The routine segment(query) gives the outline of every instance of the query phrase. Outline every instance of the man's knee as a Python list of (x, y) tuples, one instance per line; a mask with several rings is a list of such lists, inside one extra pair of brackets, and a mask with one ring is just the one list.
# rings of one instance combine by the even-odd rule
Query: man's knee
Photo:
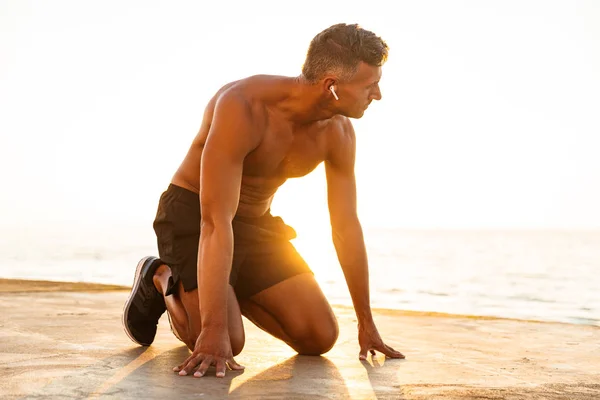
[(243, 333), (242, 336), (243, 337), (233, 338), (231, 340), (232, 353), (234, 357), (235, 356), (239, 355), (242, 351), (245, 344), (245, 339)]
[[(185, 293), (180, 281), (179, 293), (182, 298), (188, 318), (188, 326), (187, 333), (182, 341), (193, 351), (195, 347), (196, 342), (201, 331), (201, 320), (200, 311), (198, 306), (199, 302), (198, 289)], [(245, 342), (245, 333), (239, 309), (233, 288), (230, 285), (229, 290), (228, 309), (227, 309), (229, 328), (229, 335), (233, 356), (238, 355), (243, 349)]]
[(290, 329), (289, 334), (292, 340), (291, 346), (301, 355), (320, 355), (329, 351), (336, 343), (339, 333), (339, 329), (336, 318), (334, 317), (311, 321), (310, 323), (298, 324)]

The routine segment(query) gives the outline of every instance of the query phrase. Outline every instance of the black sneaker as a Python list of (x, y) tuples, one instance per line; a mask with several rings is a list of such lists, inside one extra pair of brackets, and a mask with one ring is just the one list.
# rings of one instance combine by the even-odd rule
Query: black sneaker
[(122, 320), (123, 326), (126, 333), (132, 341), (143, 346), (149, 346), (154, 340), (157, 330), (157, 325), (162, 314), (166, 311), (166, 307), (163, 296), (155, 287), (153, 283), (153, 276), (155, 272), (162, 264), (161, 260), (155, 257), (149, 256), (140, 260), (136, 268), (134, 281), (131, 292), (125, 303)]

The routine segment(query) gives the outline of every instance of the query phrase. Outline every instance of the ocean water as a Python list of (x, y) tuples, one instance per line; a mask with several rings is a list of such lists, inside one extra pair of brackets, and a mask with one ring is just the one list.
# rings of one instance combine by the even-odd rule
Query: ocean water
[[(449, 231), (376, 229), (364, 228), (370, 263), (371, 303), (373, 307), (553, 321), (600, 326), (600, 232), (582, 231)], [(123, 225), (100, 230), (89, 227), (70, 227), (3, 230), (0, 245), (0, 277), (76, 281), (131, 285), (136, 262), (143, 256), (156, 254), (154, 232), (146, 225)], [(320, 284), (332, 304), (351, 305), (350, 297), (332, 245), (328, 244), (327, 235), (314, 235), (307, 238), (300, 237), (293, 242), (313, 269)]]

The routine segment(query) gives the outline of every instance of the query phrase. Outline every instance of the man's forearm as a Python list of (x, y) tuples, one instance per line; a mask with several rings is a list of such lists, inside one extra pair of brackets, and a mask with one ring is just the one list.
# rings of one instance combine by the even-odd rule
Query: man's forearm
[(231, 269), (233, 253), (233, 233), (230, 226), (221, 227), (205, 224), (202, 229), (199, 246), (198, 263), (198, 285), (201, 321), (202, 328), (217, 329), (227, 329), (227, 305), (229, 276)]
[(351, 225), (340, 228), (333, 227), (333, 241), (348, 287), (359, 323), (368, 322), (372, 321), (372, 317), (370, 303), (368, 261), (362, 230), (360, 223), (356, 222)]

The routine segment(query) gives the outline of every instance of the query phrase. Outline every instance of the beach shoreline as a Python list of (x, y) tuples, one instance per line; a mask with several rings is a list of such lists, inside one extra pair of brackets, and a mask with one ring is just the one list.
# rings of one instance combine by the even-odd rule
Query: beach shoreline
[[(30, 292), (91, 292), (122, 291), (127, 292), (131, 290), (131, 286), (98, 283), (82, 282), (58, 281), (27, 279), (0, 278), (0, 294), (7, 293)], [(381, 315), (446, 318), (457, 319), (455, 318), (486, 321), (510, 321), (543, 324), (559, 324), (579, 326), (588, 326), (600, 329), (600, 326), (589, 324), (579, 324), (567, 322), (515, 318), (481, 315), (475, 315), (429, 311), (425, 311), (372, 307), (373, 311)], [(331, 303), (332, 307), (341, 310), (352, 311), (353, 307), (348, 305)]]

